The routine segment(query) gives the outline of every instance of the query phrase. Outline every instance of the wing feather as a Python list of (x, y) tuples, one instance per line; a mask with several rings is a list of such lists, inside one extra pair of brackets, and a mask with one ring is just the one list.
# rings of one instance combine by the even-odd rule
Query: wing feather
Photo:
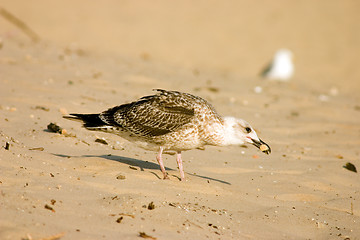
[(183, 126), (191, 121), (195, 114), (194, 105), (189, 96), (173, 91), (160, 90), (159, 94), (143, 97), (138, 101), (112, 108), (100, 114), (102, 120), (110, 125), (121, 127), (126, 129), (137, 136), (150, 137), (163, 135), (173, 131)]

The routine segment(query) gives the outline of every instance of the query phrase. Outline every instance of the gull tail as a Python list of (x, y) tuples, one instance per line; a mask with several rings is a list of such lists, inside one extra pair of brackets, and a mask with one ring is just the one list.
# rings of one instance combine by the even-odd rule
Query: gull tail
[(109, 127), (109, 125), (101, 119), (99, 114), (73, 114), (72, 112), (72, 114), (65, 116), (63, 116), (63, 118), (71, 120), (78, 121), (83, 123), (83, 127), (90, 129), (105, 128)]

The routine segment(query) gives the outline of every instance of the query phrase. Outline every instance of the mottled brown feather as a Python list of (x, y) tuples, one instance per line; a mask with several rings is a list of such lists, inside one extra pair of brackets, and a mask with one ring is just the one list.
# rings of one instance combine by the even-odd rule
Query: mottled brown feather
[(163, 135), (176, 130), (177, 129), (190, 122), (195, 113), (193, 100), (198, 97), (189, 94), (185, 95), (175, 91), (158, 90), (159, 94), (143, 97), (138, 101), (137, 101), (112, 108), (100, 114), (100, 118), (109, 125), (117, 127), (121, 127), (129, 131), (136, 136), (147, 137), (151, 137)]

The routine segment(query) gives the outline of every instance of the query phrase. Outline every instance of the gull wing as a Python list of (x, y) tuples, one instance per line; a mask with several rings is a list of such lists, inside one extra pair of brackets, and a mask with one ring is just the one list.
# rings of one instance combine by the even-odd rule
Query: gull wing
[(186, 124), (190, 123), (195, 114), (193, 103), (190, 101), (189, 96), (173, 91), (158, 90), (159, 94), (143, 97), (137, 101), (128, 104), (124, 104), (107, 110), (99, 115), (101, 120), (111, 126), (120, 127), (125, 129), (135, 135), (145, 137), (151, 137), (163, 135), (172, 132)]

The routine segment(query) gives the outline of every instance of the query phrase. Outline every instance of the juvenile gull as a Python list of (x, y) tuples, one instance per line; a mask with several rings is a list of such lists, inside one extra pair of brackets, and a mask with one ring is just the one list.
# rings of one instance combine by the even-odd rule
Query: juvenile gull
[(212, 105), (202, 98), (186, 93), (156, 89), (157, 94), (143, 97), (136, 101), (111, 108), (99, 114), (72, 114), (63, 117), (72, 120), (80, 120), (85, 128), (89, 130), (98, 130), (113, 133), (122, 137), (148, 150), (159, 151), (156, 158), (160, 166), (164, 179), (168, 178), (162, 158), (163, 151), (175, 151), (178, 167), (180, 172), (181, 180), (185, 179), (181, 155), (182, 151), (198, 148), (207, 145), (223, 146), (234, 145), (242, 145), (246, 143), (252, 144), (259, 148), (264, 153), (268, 154), (272, 151), (269, 146), (259, 138), (253, 128), (244, 120), (231, 117), (221, 117), (215, 110)]

